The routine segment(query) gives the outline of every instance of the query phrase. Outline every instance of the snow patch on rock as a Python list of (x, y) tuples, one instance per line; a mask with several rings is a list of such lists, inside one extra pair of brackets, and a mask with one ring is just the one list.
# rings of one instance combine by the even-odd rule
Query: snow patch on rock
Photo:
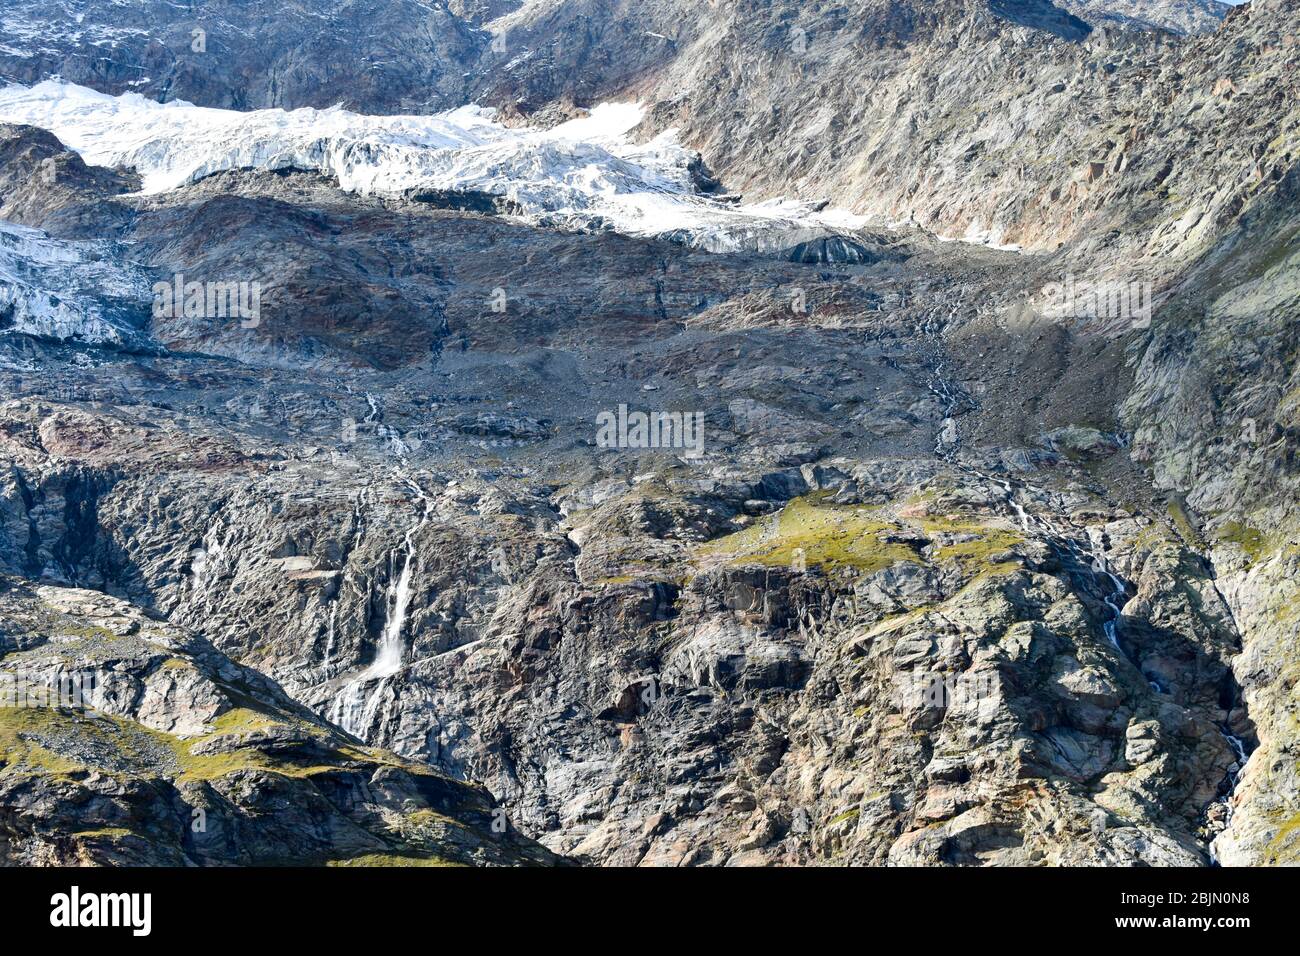
[(151, 288), (142, 274), (117, 263), (104, 242), (72, 242), (55, 239), (40, 231), (0, 221), (0, 334), (23, 334), (60, 341), (73, 341), (88, 344), (128, 345), (142, 338), (141, 328)]

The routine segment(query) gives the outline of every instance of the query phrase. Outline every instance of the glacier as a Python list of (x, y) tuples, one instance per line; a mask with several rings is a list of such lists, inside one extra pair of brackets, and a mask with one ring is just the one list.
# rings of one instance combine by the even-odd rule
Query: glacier
[(142, 176), (144, 194), (174, 189), (224, 170), (300, 168), (330, 175), (346, 191), (396, 198), (418, 190), (477, 191), (510, 201), (523, 220), (574, 229), (610, 229), (630, 236), (667, 238), (714, 252), (776, 252), (832, 235), (849, 235), (866, 225), (865, 218), (814, 203), (782, 199), (735, 205), (696, 192), (689, 167), (697, 156), (681, 145), (671, 129), (640, 145), (630, 137), (644, 113), (636, 103), (605, 103), (585, 116), (546, 130), (509, 128), (495, 121), (493, 110), (470, 105), (438, 115), (371, 116), (337, 107), (240, 111), (201, 107), (182, 101), (159, 103), (132, 92), (113, 96), (55, 79), (30, 86), (11, 84), (0, 90), (0, 121), (46, 128), (92, 165), (132, 168)]
[(21, 334), (54, 341), (126, 347), (145, 343), (142, 330), (147, 319), (150, 286), (143, 272), (123, 263), (108, 241), (66, 241), (54, 238), (38, 230), (0, 221), (0, 334)]

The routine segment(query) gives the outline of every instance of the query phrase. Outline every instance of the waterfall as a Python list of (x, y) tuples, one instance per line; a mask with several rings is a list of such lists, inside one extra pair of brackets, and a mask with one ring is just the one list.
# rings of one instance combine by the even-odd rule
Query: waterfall
[[(1103, 601), (1109, 612), (1103, 624), (1103, 631), (1109, 643), (1126, 658), (1119, 642), (1119, 625), (1122, 618), (1122, 605), (1127, 595), (1126, 584), (1111, 571), (1104, 553), (1104, 542), (1097, 540), (1098, 531), (1093, 528), (1085, 529), (1089, 540), (1086, 546), (1073, 535), (1061, 531), (1045, 518), (1028, 512), (1018, 500), (1015, 485), (1009, 480), (982, 472), (962, 462), (959, 456), (961, 436), (955, 419), (961, 402), (958, 386), (947, 379), (945, 358), (941, 340), (943, 325), (937, 312), (931, 312), (922, 325), (922, 333), (930, 342), (936, 365), (927, 387), (940, 401), (943, 417), (935, 444), (935, 455), (963, 472), (1002, 489), (1004, 502), (1013, 512), (1020, 528), (1027, 533), (1036, 530), (1054, 548), (1071, 556), (1081, 567), (1089, 569), (1095, 581), (1103, 585)], [(948, 316), (949, 322), (957, 315), (959, 307), (953, 307)]]
[[(384, 629), (378, 644), (374, 661), (344, 685), (330, 709), (330, 719), (353, 735), (364, 738), (364, 732), (373, 721), (389, 678), (401, 671), (405, 648), (403, 633), (408, 616), (411, 597), (411, 582), (416, 553), (416, 535), (431, 517), (433, 503), (415, 482), (407, 478), (405, 483), (421, 507), (420, 516), (405, 534), (402, 546), (390, 554), (390, 581), (386, 595), (386, 617)], [(394, 576), (400, 554), (401, 570)]]
[(1234, 810), (1233, 798), (1244, 775), (1249, 758), (1249, 753), (1245, 741), (1231, 732), (1231, 728), (1226, 725), (1219, 730), (1222, 736), (1232, 749), (1236, 759), (1235, 763), (1230, 767), (1225, 781), (1227, 785), (1226, 792), (1216, 801), (1225, 807), (1225, 811), (1223, 826), (1208, 844), (1208, 851), (1212, 865), (1217, 866), (1221, 865), (1216, 844), (1219, 838), (1229, 831), (1233, 820)]
[[(1042, 490), (1022, 481), (1017, 482), (981, 472), (963, 462), (960, 456), (960, 431), (955, 421), (961, 400), (957, 385), (946, 378), (946, 366), (941, 338), (943, 329), (937, 312), (932, 312), (922, 324), (922, 333), (930, 343), (935, 362), (928, 389), (940, 402), (942, 419), (934, 445), (935, 455), (960, 471), (1001, 488), (1005, 505), (1012, 511), (1019, 526), (1026, 533), (1037, 532), (1062, 556), (1068, 555), (1081, 569), (1087, 569), (1102, 591), (1102, 599), (1108, 612), (1103, 628), (1107, 640), (1130, 665), (1139, 666), (1121, 649), (1119, 633), (1127, 591), (1126, 583), (1111, 570), (1105, 554), (1106, 543), (1101, 531), (1092, 527), (1086, 528), (1087, 542), (1081, 540), (1076, 532), (1059, 528), (1045, 516), (1029, 512), (1019, 501), (1016, 486), (1036, 492)], [(1225, 724), (1219, 731), (1236, 757), (1224, 781), (1223, 793), (1214, 803), (1225, 806), (1225, 823), (1208, 845), (1211, 864), (1218, 866), (1220, 861), (1216, 842), (1230, 827), (1234, 809), (1232, 800), (1243, 777), (1250, 754), (1246, 743)], [(1157, 694), (1169, 693), (1158, 681), (1147, 678), (1148, 686)]]
[(1111, 613), (1103, 625), (1106, 636), (1115, 649), (1123, 653), (1118, 640), (1118, 625), (1122, 615), (1120, 603), (1126, 596), (1126, 588), (1123, 582), (1111, 571), (1106, 557), (1102, 552), (1104, 541), (1098, 542), (1099, 534), (1096, 529), (1089, 527), (1087, 531), (1091, 544), (1092, 570), (1096, 580), (1109, 583), (1111, 590), (1102, 599)]
[(400, 669), (404, 647), (402, 640), (402, 634), (409, 610), (411, 577), (415, 554), (414, 535), (428, 518), (428, 504), (426, 499), (425, 509), (418, 523), (407, 531), (404, 541), (404, 555), (401, 572), (395, 581), (390, 581), (388, 592), (388, 612), (384, 630), (378, 646), (376, 657), (368, 671), (370, 677), (389, 676)]

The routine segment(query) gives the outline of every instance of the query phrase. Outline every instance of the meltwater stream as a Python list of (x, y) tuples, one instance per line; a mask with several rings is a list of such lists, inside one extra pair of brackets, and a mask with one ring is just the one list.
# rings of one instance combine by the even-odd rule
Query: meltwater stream
[[(940, 400), (943, 410), (943, 422), (935, 441), (935, 454), (959, 470), (1002, 489), (1004, 502), (1015, 515), (1020, 528), (1026, 532), (1035, 531), (1059, 552), (1067, 553), (1079, 567), (1087, 569), (1100, 587), (1108, 615), (1102, 626), (1107, 640), (1125, 659), (1137, 666), (1125, 653), (1119, 642), (1122, 605), (1127, 594), (1127, 586), (1111, 569), (1105, 554), (1105, 544), (1100, 529), (1087, 528), (1088, 541), (1086, 545), (1075, 536), (1056, 528), (1046, 517), (1029, 513), (1016, 497), (1016, 485), (1008, 479), (983, 473), (961, 462), (958, 456), (960, 437), (955, 414), (961, 400), (958, 390), (945, 377), (946, 361), (941, 338), (944, 326), (937, 311), (928, 315), (922, 326), (923, 335), (930, 340), (934, 353), (934, 372), (928, 388)], [(1216, 802), (1225, 805), (1224, 823), (1218, 834), (1226, 832), (1231, 823), (1234, 808), (1232, 799), (1244, 774), (1249, 755), (1248, 745), (1226, 725), (1219, 730), (1237, 759), (1230, 769), (1225, 792)], [(1209, 840), (1208, 851), (1212, 865), (1220, 865), (1214, 840)], [(1157, 681), (1148, 679), (1149, 685), (1156, 694), (1168, 693)], [(948, 312), (948, 321), (956, 317), (957, 311), (956, 307)]]
[(1246, 768), (1249, 757), (1246, 743), (1226, 726), (1220, 729), (1221, 734), (1232, 749), (1237, 761), (1229, 770), (1226, 790), (1216, 802), (1224, 807), (1222, 826), (1208, 844), (1208, 851), (1212, 866), (1222, 866), (1217, 846), (1217, 840), (1230, 829), (1235, 811), (1233, 800)]
[(1118, 626), (1122, 616), (1122, 610), (1118, 601), (1127, 595), (1125, 583), (1111, 571), (1106, 557), (1101, 551), (1104, 543), (1097, 540), (1100, 534), (1095, 528), (1088, 528), (1089, 541), (1093, 544), (1092, 553), (1092, 572), (1099, 581), (1103, 579), (1110, 584), (1110, 590), (1102, 599), (1111, 613), (1103, 625), (1106, 636), (1115, 649), (1123, 653), (1118, 640)]
[[(1017, 499), (1015, 485), (1007, 479), (983, 473), (959, 461), (960, 434), (956, 419), (956, 412), (961, 400), (959, 391), (945, 376), (947, 363), (941, 339), (945, 322), (936, 309), (928, 315), (922, 324), (922, 335), (930, 341), (934, 356), (934, 373), (927, 387), (939, 399), (943, 410), (943, 420), (935, 442), (935, 454), (965, 473), (1000, 488), (1004, 502), (1013, 512), (1021, 529), (1026, 532), (1036, 531), (1056, 549), (1068, 553), (1079, 567), (1088, 569), (1099, 586), (1109, 613), (1103, 624), (1104, 633), (1111, 645), (1123, 655), (1119, 640), (1119, 627), (1122, 616), (1121, 606), (1127, 594), (1125, 583), (1111, 571), (1097, 529), (1087, 528), (1089, 542), (1087, 546), (1054, 526), (1045, 518), (1029, 513)], [(951, 321), (957, 316), (960, 306), (948, 310), (946, 321)]]

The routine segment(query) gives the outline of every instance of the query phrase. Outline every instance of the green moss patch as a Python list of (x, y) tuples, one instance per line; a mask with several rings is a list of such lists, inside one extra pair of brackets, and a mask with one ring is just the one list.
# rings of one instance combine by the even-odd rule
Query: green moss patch
[(959, 519), (946, 519), (928, 518), (921, 523), (928, 534), (946, 534), (969, 538), (952, 544), (938, 546), (934, 553), (935, 560), (940, 563), (952, 560), (958, 561), (965, 575), (994, 574), (1005, 573), (1019, 569), (1022, 564), (1018, 561), (1007, 557), (1008, 552), (1025, 541), (1022, 535), (1009, 529), (993, 527)]
[(732, 565), (760, 565), (768, 567), (793, 567), (801, 556), (809, 567), (848, 567), (867, 573), (881, 570), (901, 561), (920, 562), (919, 554), (907, 544), (883, 541), (883, 535), (898, 529), (896, 525), (880, 520), (879, 507), (825, 504), (811, 498), (800, 498), (790, 502), (781, 512), (766, 517), (748, 528), (700, 546), (696, 555), (702, 559), (716, 559)]
[(1180, 502), (1172, 500), (1168, 503), (1167, 509), (1171, 520), (1176, 530), (1187, 546), (1195, 550), (1201, 550), (1201, 545), (1199, 536), (1193, 527), (1185, 510)]
[[(337, 770), (338, 766), (322, 765), (278, 755), (274, 757), (252, 747), (237, 747), (218, 754), (194, 754), (195, 745), (245, 729), (272, 726), (263, 714), (237, 709), (217, 719), (218, 731), (200, 738), (184, 739), (117, 717), (50, 708), (0, 708), (0, 773), (66, 775), (89, 770), (174, 781), (215, 780), (237, 771), (258, 770), (293, 777), (308, 777), (317, 773)], [(64, 755), (63, 743), (76, 744), (76, 759)]]
[(1268, 540), (1262, 532), (1248, 525), (1235, 521), (1224, 523), (1218, 530), (1218, 538), (1222, 541), (1238, 545), (1246, 554), (1252, 563), (1256, 563), (1268, 548)]
[(855, 807), (839, 814), (834, 817), (829, 821), (828, 826), (836, 826), (855, 819), (860, 815), (860, 808)]
[(134, 835), (133, 831), (123, 828), (103, 828), (97, 829), (78, 831), (72, 834), (73, 838), (84, 839), (101, 839), (115, 841)]
[(45, 743), (58, 727), (58, 711), (42, 708), (0, 707), (0, 762), (3, 766), (0, 773), (15, 774), (62, 776), (84, 770), (82, 763), (61, 755)]
[(115, 632), (101, 626), (81, 623), (68, 620), (64, 620), (54, 627), (60, 637), (71, 637), (83, 640), (115, 640), (118, 636)]

